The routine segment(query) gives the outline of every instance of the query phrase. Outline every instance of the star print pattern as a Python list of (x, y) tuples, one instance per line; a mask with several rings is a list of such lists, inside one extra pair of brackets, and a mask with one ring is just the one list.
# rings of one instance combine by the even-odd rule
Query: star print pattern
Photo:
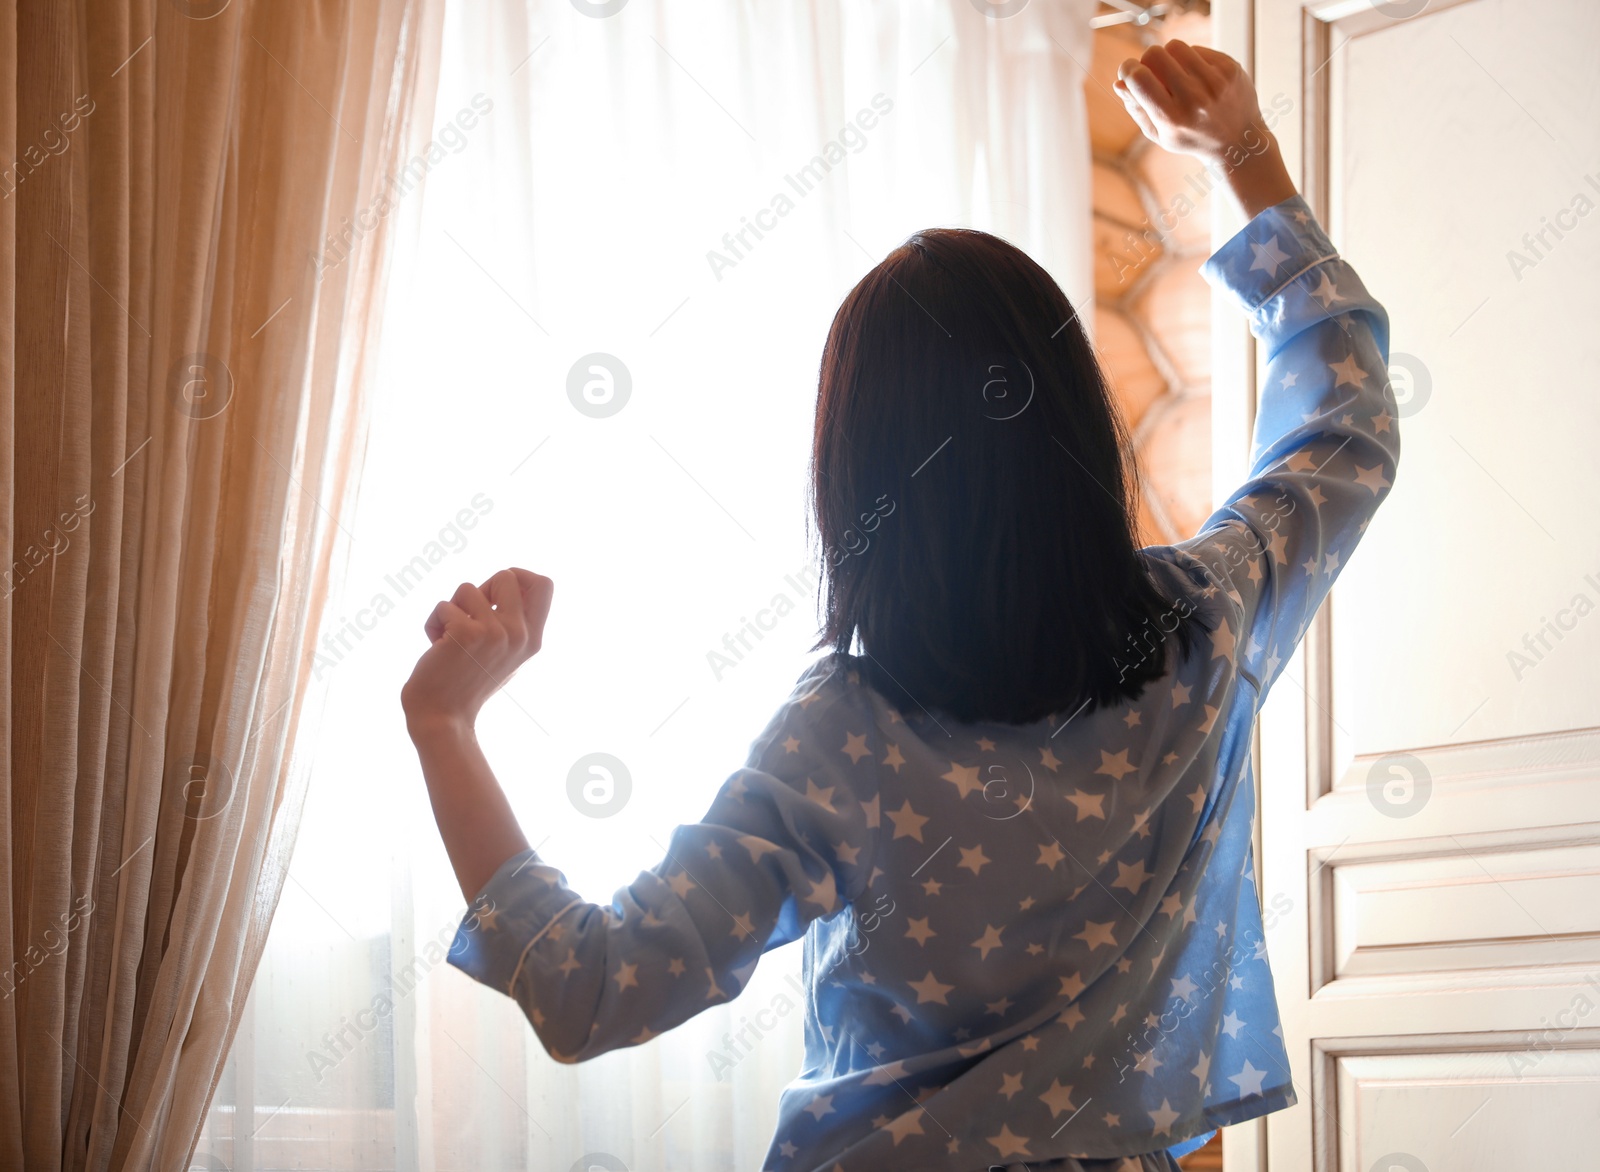
[(654, 1037), (743, 990), (765, 950), (805, 938), (805, 1067), (783, 1095), (764, 1170), (874, 1172), (887, 1166), (963, 1172), (991, 1164), (1053, 1172), (1097, 1166), (1152, 1169), (1202, 1143), (1214, 1129), (1294, 1104), (1251, 855), (1254, 785), (1248, 752), (1255, 713), (1393, 482), (1399, 452), (1396, 402), (1386, 380), (1388, 318), (1297, 196), (1261, 213), (1201, 269), (1242, 304), (1269, 357), (1250, 478), (1188, 542), (1141, 551), (1151, 572), (1171, 596), (1192, 600), (1208, 634), (1138, 699), (1018, 725), (962, 725), (895, 709), (863, 683), (857, 660), (836, 653), (811, 664), (701, 820), (674, 831), (665, 859), (601, 906), (576, 897), (559, 871), (532, 850), (506, 861), (475, 902), (496, 912), (464, 920), (450, 963), (517, 1000), (551, 1055), (569, 1063)]

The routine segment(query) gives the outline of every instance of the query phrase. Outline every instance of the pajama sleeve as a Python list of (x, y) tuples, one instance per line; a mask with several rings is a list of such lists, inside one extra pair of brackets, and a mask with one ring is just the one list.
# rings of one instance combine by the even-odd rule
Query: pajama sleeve
[(1250, 477), (1187, 543), (1147, 551), (1181, 566), (1216, 606), (1215, 653), (1229, 656), (1261, 699), (1275, 680), (1393, 483), (1399, 452), (1396, 404), (1387, 373), (1388, 317), (1349, 264), (1340, 257), (1299, 195), (1263, 211), (1204, 264), (1203, 276), (1238, 300), (1267, 355), (1266, 372), (1258, 409)]
[(560, 1062), (577, 1062), (625, 1045), (639, 1044), (740, 993), (763, 952), (800, 937), (812, 920), (842, 911), (867, 885), (877, 830), (876, 763), (883, 753), (871, 720), (839, 678), (837, 661), (831, 656), (810, 667), (751, 750), (747, 764), (727, 779), (701, 822), (676, 828), (662, 862), (616, 892), (610, 905), (586, 902), (567, 886), (563, 875), (533, 850), (506, 861), (474, 900), (450, 951), (451, 964), (518, 1001), (546, 1050)]

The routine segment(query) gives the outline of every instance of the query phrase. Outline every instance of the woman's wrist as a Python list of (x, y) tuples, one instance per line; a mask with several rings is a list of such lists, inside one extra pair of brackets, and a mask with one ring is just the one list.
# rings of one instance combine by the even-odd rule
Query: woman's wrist
[(1298, 190), (1284, 162), (1276, 140), (1266, 131), (1262, 130), (1261, 146), (1253, 150), (1227, 153), (1207, 161), (1222, 172), (1224, 183), (1245, 219), (1252, 219), (1262, 211), (1298, 194)]
[(468, 743), (475, 740), (475, 722), (471, 716), (459, 713), (425, 709), (415, 711), (408, 709), (406, 713), (407, 732), (415, 746)]

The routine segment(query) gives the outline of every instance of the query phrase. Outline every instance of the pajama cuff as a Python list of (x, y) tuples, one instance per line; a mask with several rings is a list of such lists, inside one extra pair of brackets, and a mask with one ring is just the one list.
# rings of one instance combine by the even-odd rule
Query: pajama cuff
[(567, 885), (563, 875), (530, 849), (508, 858), (482, 888), (463, 917), (450, 950), (449, 963), (480, 982), (511, 995), (527, 953), (537, 944), (566, 910), (583, 902)]
[[(1250, 317), (1252, 332), (1270, 346), (1304, 327), (1307, 317), (1326, 318), (1325, 308), (1311, 297), (1324, 278), (1318, 267), (1328, 261), (1339, 261), (1338, 254), (1302, 196), (1296, 195), (1262, 211), (1203, 264), (1200, 272), (1211, 285), (1232, 295)], [(1354, 281), (1354, 273), (1340, 264), (1336, 279)]]

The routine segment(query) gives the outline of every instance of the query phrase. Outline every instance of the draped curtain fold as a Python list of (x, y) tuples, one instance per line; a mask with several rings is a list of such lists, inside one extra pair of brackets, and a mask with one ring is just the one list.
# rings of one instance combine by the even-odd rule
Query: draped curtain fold
[(391, 195), (398, 165), (428, 139), (443, 0), (108, 0), (15, 4), (0, 10), (0, 534), (6, 555), (0, 594), (0, 945), (0, 1167), (37, 1169), (180, 1168), (197, 1138), (266, 940), (300, 817), (305, 777), (289, 753), (298, 726), (316, 711), (310, 640), (348, 539), (341, 522), (353, 503), (390, 240), (408, 215)]

